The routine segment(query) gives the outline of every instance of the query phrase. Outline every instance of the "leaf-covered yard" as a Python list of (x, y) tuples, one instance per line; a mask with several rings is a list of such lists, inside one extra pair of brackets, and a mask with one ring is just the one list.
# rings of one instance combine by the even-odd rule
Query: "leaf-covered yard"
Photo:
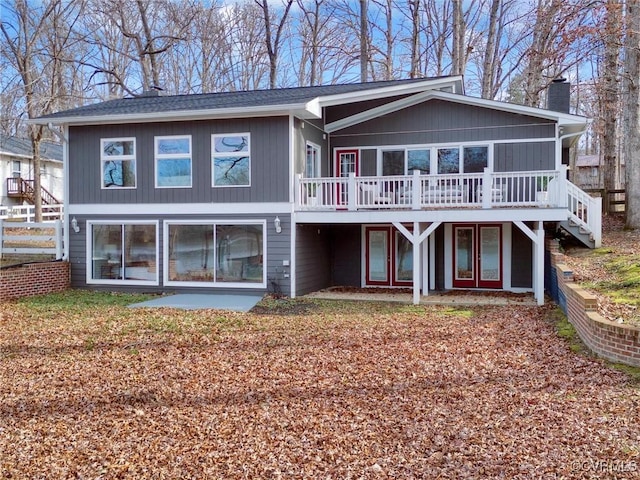
[(283, 316), (278, 305), (266, 303), (260, 313), (127, 309), (131, 297), (73, 292), (30, 302), (0, 305), (0, 478), (226, 478), (456, 478), (640, 478), (640, 393), (625, 375), (583, 355), (573, 353), (553, 329), (549, 307), (484, 307), (468, 310), (378, 303), (288, 302)]

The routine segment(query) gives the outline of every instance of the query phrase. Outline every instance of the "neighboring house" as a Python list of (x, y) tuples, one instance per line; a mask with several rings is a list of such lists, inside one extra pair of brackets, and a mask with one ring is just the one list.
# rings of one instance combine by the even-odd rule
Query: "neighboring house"
[[(601, 156), (597, 155), (578, 155), (575, 164), (575, 175), (573, 181), (579, 187), (585, 189), (602, 189), (604, 185), (604, 180), (602, 172), (603, 168)], [(617, 180), (619, 185), (624, 186), (625, 182), (625, 164), (621, 163), (617, 170)]]
[[(464, 96), (461, 76), (437, 78), (196, 95), (166, 96), (153, 95), (113, 100), (44, 116), (34, 123), (60, 125), (69, 144), (65, 165), (70, 184), (64, 197), (67, 221), (76, 228), (67, 229), (67, 253), (72, 265), (72, 286), (158, 292), (206, 292), (277, 291), (294, 297), (334, 285), (414, 288), (414, 303), (431, 290), (462, 288), (533, 292), (540, 304), (544, 297), (544, 226), (563, 225), (591, 245), (599, 244), (600, 208), (568, 181), (562, 159), (587, 126), (585, 117)], [(568, 84), (554, 84), (567, 106)]]
[[(33, 203), (33, 185), (34, 181), (33, 158), (31, 139), (0, 135), (0, 178), (2, 182), (0, 186), (0, 205), (11, 206)], [(40, 176), (43, 204), (57, 204), (62, 202), (63, 196), (63, 153), (61, 144), (49, 142), (42, 142), (40, 148), (41, 161)]]

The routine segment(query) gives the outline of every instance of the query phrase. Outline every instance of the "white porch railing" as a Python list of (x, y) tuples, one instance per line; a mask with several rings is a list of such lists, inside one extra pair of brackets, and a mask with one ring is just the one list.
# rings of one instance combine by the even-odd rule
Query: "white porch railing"
[(602, 233), (602, 198), (598, 197), (592, 197), (588, 194), (570, 182), (566, 182), (567, 186), (567, 192), (569, 221), (576, 225), (592, 236), (596, 248), (601, 247)]
[(415, 170), (413, 175), (356, 177), (353, 173), (349, 177), (331, 178), (303, 178), (297, 175), (295, 190), (295, 208), (302, 211), (315, 210), (321, 211), (389, 209), (411, 209), (415, 210), (451, 208), (510, 208), (527, 207), (567, 209), (567, 220), (591, 236), (597, 247), (601, 242), (601, 199), (593, 197), (566, 180), (566, 166), (558, 170), (507, 172), (491, 172), (487, 169), (482, 173), (434, 175), (421, 175)]
[[(0, 220), (23, 220), (27, 222), (31, 222), (35, 221), (35, 206), (31, 205), (19, 205), (17, 206), (0, 206)], [(51, 221), (61, 219), (63, 218), (63, 204), (54, 204), (50, 205), (42, 205), (42, 213), (43, 221)]]
[(477, 208), (508, 207), (565, 207), (567, 203), (560, 200), (567, 197), (561, 192), (567, 182), (562, 180), (561, 171), (539, 171), (491, 173), (486, 168), (484, 173), (427, 175), (421, 175), (415, 170), (413, 175), (356, 177), (353, 173), (349, 177), (329, 178), (304, 178), (298, 176), (296, 182), (296, 208), (302, 210), (423, 209), (462, 207)]
[(51, 223), (17, 222), (6, 222), (0, 219), (0, 259), (3, 255), (10, 254), (22, 254), (26, 255), (39, 254), (55, 255), (56, 260), (63, 258), (63, 228), (61, 220), (56, 220)]

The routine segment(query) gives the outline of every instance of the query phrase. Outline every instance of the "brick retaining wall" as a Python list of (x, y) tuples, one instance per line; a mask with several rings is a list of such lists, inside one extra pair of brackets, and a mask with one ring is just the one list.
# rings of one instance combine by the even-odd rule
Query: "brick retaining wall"
[(607, 320), (597, 312), (597, 297), (573, 282), (573, 273), (569, 267), (562, 263), (564, 255), (558, 252), (551, 246), (550, 256), (552, 272), (556, 273), (558, 303), (566, 314), (569, 321), (575, 328), (583, 343), (591, 350), (597, 354), (609, 360), (640, 367), (640, 328), (625, 324), (620, 324)]
[(70, 268), (68, 262), (59, 261), (55, 262), (32, 263), (0, 270), (0, 301), (5, 301), (25, 297), (63, 291), (70, 287)]

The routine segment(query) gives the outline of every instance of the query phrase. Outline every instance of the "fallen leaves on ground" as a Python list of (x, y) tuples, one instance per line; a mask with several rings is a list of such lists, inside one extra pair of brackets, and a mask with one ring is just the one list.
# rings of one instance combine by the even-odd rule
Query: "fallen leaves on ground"
[(258, 478), (380, 479), (467, 478), (640, 478), (640, 392), (621, 374), (592, 359), (571, 352), (546, 319), (547, 307), (483, 307), (459, 312), (450, 308), (355, 302), (316, 302), (304, 315), (278, 315), (208, 311), (149, 310), (99, 305), (44, 310), (19, 304), (0, 305), (0, 478), (173, 478), (225, 479)]
[[(612, 260), (621, 259), (636, 263), (637, 257), (640, 253), (640, 230), (624, 230), (624, 216), (617, 214), (603, 215), (603, 230), (602, 248), (595, 251), (587, 248), (573, 245), (566, 248), (564, 261), (573, 271), (575, 281), (582, 284), (587, 284), (587, 289), (597, 297), (599, 313), (605, 318), (611, 321), (628, 323), (640, 327), (640, 311), (637, 304), (617, 301), (609, 295), (592, 286), (604, 285), (611, 280), (612, 275), (607, 267)], [(628, 287), (638, 289), (637, 285)], [(638, 298), (638, 292), (634, 296)]]

